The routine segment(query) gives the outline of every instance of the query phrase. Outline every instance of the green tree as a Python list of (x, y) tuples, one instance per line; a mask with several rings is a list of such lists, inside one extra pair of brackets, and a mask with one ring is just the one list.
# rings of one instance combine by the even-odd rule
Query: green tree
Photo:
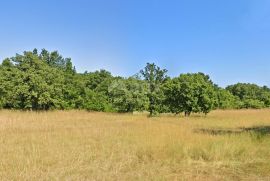
[(222, 109), (236, 109), (241, 107), (241, 103), (239, 98), (236, 96), (235, 96), (228, 91), (224, 89), (220, 88), (217, 91), (218, 103), (217, 108)]
[(257, 108), (270, 107), (270, 93), (269, 88), (265, 87), (267, 86), (261, 87), (255, 84), (243, 83), (237, 83), (239, 84), (232, 85), (227, 87), (226, 90), (227, 90), (235, 96), (237, 96), (240, 100), (242, 103), (240, 107), (241, 108)]
[(182, 74), (178, 77), (168, 81), (165, 85), (164, 89), (166, 97), (166, 102), (171, 112), (178, 114), (184, 111), (185, 116), (189, 116), (193, 112), (195, 113), (202, 112), (205, 114), (209, 113), (214, 107), (215, 103), (217, 100), (216, 95), (212, 81), (210, 80), (208, 76), (201, 73), (194, 74)]
[(62, 72), (54, 68), (48, 66), (45, 62), (41, 61), (37, 55), (31, 52), (24, 52), (24, 55), (18, 55), (11, 60), (16, 63), (16, 76), (11, 79), (12, 82), (15, 82), (14, 104), (15, 108), (36, 110), (43, 109), (57, 108), (61, 107), (61, 89), (63, 82), (63, 76)]
[(166, 76), (167, 71), (166, 69), (162, 69), (153, 63), (152, 64), (148, 63), (147, 63), (146, 67), (142, 70), (140, 72), (144, 79), (147, 83), (149, 88), (148, 94), (149, 102), (149, 107), (148, 109), (150, 113), (150, 116), (154, 116), (153, 115), (158, 113), (160, 109), (160, 104), (162, 103), (163, 99), (162, 99), (164, 96), (161, 88), (163, 83), (167, 80), (167, 74)]
[(140, 111), (147, 110), (149, 103), (148, 97), (147, 96), (148, 92), (148, 88), (146, 83), (145, 82), (132, 77), (131, 77), (127, 79), (118, 79), (114, 80), (109, 88), (109, 92), (112, 102), (114, 106), (117, 110), (119, 112), (127, 112)]
[(112, 112), (114, 111), (112, 107), (112, 106), (108, 100), (107, 96), (104, 95), (104, 94), (96, 92), (90, 89), (86, 89), (85, 91), (85, 95), (84, 104), (83, 106), (86, 110), (91, 111), (99, 111)]
[(261, 108), (270, 107), (270, 90), (267, 86), (261, 87), (254, 84), (246, 84), (240, 83), (230, 86), (225, 89), (220, 88), (211, 81), (208, 75), (202, 73), (192, 74), (183, 74), (178, 77), (171, 79), (166, 76), (167, 70), (160, 68), (153, 63), (148, 63), (144, 69), (140, 71), (143, 80), (138, 77), (123, 78), (112, 76), (110, 72), (103, 70), (93, 72), (77, 73), (70, 58), (64, 58), (56, 51), (50, 52), (43, 48), (40, 54), (36, 48), (35, 50), (25, 52), (21, 55), (17, 54), (14, 57), (5, 59), (0, 66), (0, 108), (37, 110), (60, 109), (85, 109), (93, 111), (110, 111), (127, 112), (148, 110), (151, 116), (158, 113), (165, 112), (172, 112), (176, 113), (185, 112), (186, 116), (193, 112), (202, 112), (206, 114), (213, 109), (218, 108), (222, 109), (243, 108)]

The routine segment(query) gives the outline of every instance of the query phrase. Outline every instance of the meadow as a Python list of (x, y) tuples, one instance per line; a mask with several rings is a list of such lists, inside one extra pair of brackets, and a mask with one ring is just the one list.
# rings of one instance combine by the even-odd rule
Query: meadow
[(159, 117), (149, 118), (145, 115), (97, 113), (82, 111), (25, 112), (0, 110), (0, 180), (270, 180), (270, 110), (264, 109), (262, 110), (241, 110), (213, 111), (206, 117), (202, 115), (193, 115), (187, 118), (183, 116), (163, 115)]

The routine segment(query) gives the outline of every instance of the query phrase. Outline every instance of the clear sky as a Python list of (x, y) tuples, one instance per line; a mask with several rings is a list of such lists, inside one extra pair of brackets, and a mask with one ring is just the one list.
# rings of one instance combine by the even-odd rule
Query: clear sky
[(92, 71), (103, 68), (111, 71), (114, 75), (129, 76), (135, 74), (148, 62), (153, 62), (168, 70), (170, 76), (177, 76), (181, 73), (192, 72), (203, 72), (209, 74), (215, 83), (224, 86), (239, 82), (250, 82), (270, 86), (270, 0), (47, 0), (43, 1), (35, 0), (2, 0), (0, 4), (0, 59), (13, 56), (26, 50), (46, 48), (51, 51), (56, 49), (65, 57), (71, 57), (75, 66), (79, 72)]

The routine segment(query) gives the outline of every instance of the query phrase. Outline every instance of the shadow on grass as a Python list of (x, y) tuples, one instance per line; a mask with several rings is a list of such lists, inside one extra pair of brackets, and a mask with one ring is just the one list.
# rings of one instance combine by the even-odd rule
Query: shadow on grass
[(263, 136), (270, 135), (270, 126), (257, 126), (255, 127), (242, 128), (228, 129), (199, 129), (193, 130), (197, 133), (200, 133), (214, 135), (227, 135), (236, 134), (247, 133), (263, 135)]

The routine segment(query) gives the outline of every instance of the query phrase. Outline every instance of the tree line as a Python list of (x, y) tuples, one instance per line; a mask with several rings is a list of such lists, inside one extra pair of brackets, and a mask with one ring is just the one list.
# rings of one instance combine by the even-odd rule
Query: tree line
[(58, 109), (62, 110), (71, 109), (85, 109), (91, 111), (114, 112), (122, 112), (149, 111), (150, 115), (156, 115), (160, 113), (168, 113), (183, 114), (188, 116), (192, 113), (202, 113), (206, 114), (215, 109), (234, 109), (253, 108), (257, 109), (270, 107), (270, 90), (267, 86), (261, 87), (255, 84), (241, 83), (222, 88), (212, 82), (209, 76), (202, 73), (194, 73), (182, 74), (177, 77), (169, 77), (166, 70), (159, 67), (153, 63), (149, 63), (138, 73), (133, 76), (126, 78), (118, 76), (113, 76), (109, 71), (103, 70), (91, 72), (78, 73), (72, 63), (71, 59), (62, 57), (57, 51), (50, 52), (44, 49), (40, 53), (35, 49), (32, 51), (25, 51), (22, 55), (18, 54), (13, 57), (4, 59), (0, 67), (0, 108), (9, 109), (32, 110), (51, 110)]

